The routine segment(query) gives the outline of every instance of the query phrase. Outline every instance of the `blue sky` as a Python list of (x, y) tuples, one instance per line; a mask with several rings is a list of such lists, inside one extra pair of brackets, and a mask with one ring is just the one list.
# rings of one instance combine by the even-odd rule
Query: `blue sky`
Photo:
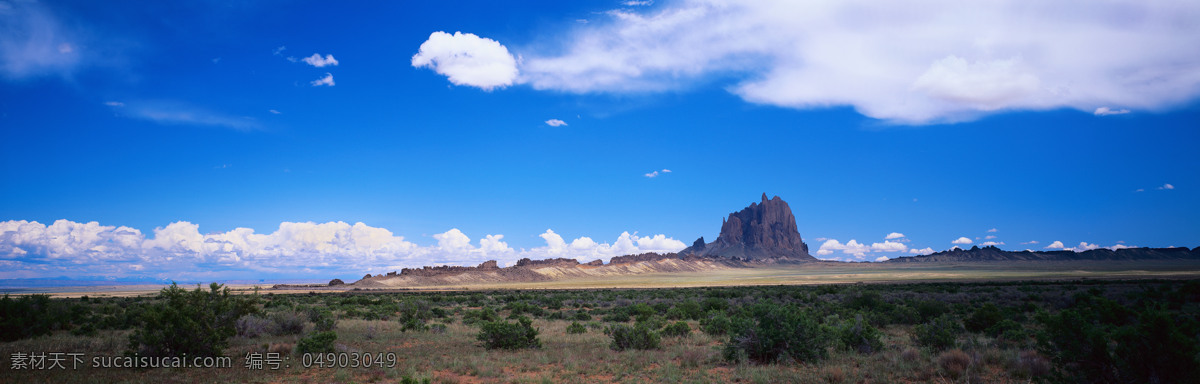
[(411, 266), (549, 257), (593, 259), (646, 251), (673, 252), (701, 236), (714, 240), (722, 218), (767, 194), (788, 200), (808, 245), (820, 258), (870, 261), (993, 242), (1005, 249), (1086, 249), (1095, 247), (1200, 245), (1200, 159), (1193, 148), (1200, 139), (1200, 7), (1193, 2), (985, 2), (968, 6), (952, 2), (648, 2), (352, 2), (191, 3), (2, 1), (0, 16), (0, 278), (74, 277), (207, 279), (356, 277)]

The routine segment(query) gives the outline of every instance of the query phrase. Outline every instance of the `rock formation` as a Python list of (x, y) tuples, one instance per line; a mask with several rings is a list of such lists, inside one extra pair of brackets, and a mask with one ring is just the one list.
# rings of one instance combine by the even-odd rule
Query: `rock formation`
[(769, 200), (764, 192), (760, 203), (754, 203), (739, 212), (732, 213), (723, 222), (720, 234), (716, 241), (705, 244), (702, 237), (691, 246), (679, 252), (680, 255), (690, 255), (729, 258), (750, 261), (782, 260), (787, 261), (816, 261), (808, 252), (808, 247), (803, 241), (798, 231), (795, 219), (788, 204), (777, 196)]

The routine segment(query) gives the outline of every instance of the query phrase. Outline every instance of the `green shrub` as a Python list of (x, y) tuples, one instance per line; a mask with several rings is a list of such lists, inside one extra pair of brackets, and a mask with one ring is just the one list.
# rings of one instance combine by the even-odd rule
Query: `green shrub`
[[(963, 320), (963, 324), (967, 331), (976, 333), (980, 333), (988, 330), (1004, 319), (1004, 315), (1000, 309), (991, 303), (988, 303), (978, 308), (969, 316)], [(995, 333), (988, 333), (995, 335)]]
[(748, 360), (758, 363), (793, 361), (809, 362), (824, 359), (827, 355), (826, 347), (830, 339), (813, 314), (806, 310), (792, 305), (781, 305), (763, 301), (748, 309), (748, 316), (735, 318), (732, 322), (729, 330), (730, 336), (724, 347), (724, 355), (727, 360), (736, 361)]
[(1040, 350), (1051, 359), (1059, 370), (1056, 374), (1064, 381), (1091, 382), (1129, 382), (1162, 383), (1199, 382), (1200, 377), (1194, 374), (1200, 371), (1197, 355), (1200, 351), (1195, 339), (1198, 329), (1194, 321), (1186, 317), (1175, 318), (1167, 311), (1155, 306), (1148, 306), (1135, 313), (1109, 300), (1101, 298), (1084, 299), (1075, 307), (1063, 310), (1056, 314), (1041, 313), (1037, 316), (1044, 328), (1038, 338)]
[(305, 337), (300, 339), (295, 350), (298, 354), (313, 353), (323, 353), (334, 352), (334, 343), (337, 339), (337, 334), (333, 331), (318, 331), (312, 333)]
[(711, 311), (705, 319), (701, 320), (701, 329), (707, 334), (716, 336), (717, 335), (725, 335), (728, 331), (731, 324), (730, 318), (723, 312), (715, 311)]
[(640, 350), (655, 349), (659, 348), (661, 339), (657, 333), (647, 327), (643, 324), (639, 324), (632, 327), (622, 324), (617, 324), (609, 327), (606, 331), (612, 339), (610, 346), (613, 350), (622, 351), (628, 349), (636, 349)]
[(914, 326), (913, 333), (918, 343), (919, 344), (937, 351), (941, 351), (956, 345), (957, 339), (962, 331), (962, 326), (952, 315), (946, 314), (929, 321), (925, 323)]
[(566, 329), (566, 333), (571, 334), (581, 334), (586, 332), (586, 327), (580, 323), (573, 321)]
[(462, 318), (462, 322), (469, 325), (490, 322), (499, 321), (500, 319), (496, 311), (489, 307), (484, 307), (478, 310), (469, 310), (465, 311)]
[(276, 335), (298, 335), (302, 333), (305, 327), (305, 319), (300, 313), (293, 311), (283, 311), (270, 314), (270, 319), (275, 323), (274, 330)]
[(254, 298), (245, 296), (230, 296), (228, 288), (216, 283), (211, 284), (208, 291), (202, 290), (199, 286), (192, 292), (173, 284), (160, 291), (157, 303), (148, 307), (142, 316), (142, 326), (130, 335), (130, 352), (148, 356), (219, 356), (231, 337), (236, 333), (235, 326), (236, 320), (244, 315), (256, 312)]
[(522, 316), (517, 318), (518, 323), (511, 323), (503, 321), (494, 321), (482, 323), (480, 332), (476, 338), (483, 342), (485, 347), (489, 349), (507, 349), (540, 348), (541, 344), (537, 337), (539, 331), (531, 326), (532, 321), (527, 317)]
[(658, 330), (662, 328), (666, 325), (666, 320), (659, 316), (651, 316), (647, 317), (639, 318), (634, 325), (643, 326), (651, 330)]
[(856, 315), (855, 320), (846, 322), (841, 325), (838, 330), (838, 336), (842, 345), (848, 349), (856, 351), (863, 354), (869, 354), (880, 350), (883, 346), (881, 339), (882, 333), (877, 329), (869, 324), (864, 322), (861, 315)]
[(11, 298), (6, 294), (0, 301), (0, 341), (13, 341), (25, 338), (46, 335), (55, 330), (63, 329), (69, 324), (68, 311), (60, 300), (51, 300), (49, 295), (41, 294), (22, 296), (16, 299)]
[(310, 315), (316, 330), (322, 332), (335, 330), (338, 319), (328, 310), (319, 310), (321, 311), (311, 312), (317, 315)]
[(678, 321), (674, 323), (665, 327), (662, 331), (662, 335), (668, 337), (674, 337), (685, 336), (691, 332), (691, 328), (686, 322), (682, 321)]
[(272, 334), (276, 333), (275, 328), (275, 322), (252, 314), (243, 316), (237, 320), (235, 328), (238, 336), (249, 338), (256, 338), (262, 335)]

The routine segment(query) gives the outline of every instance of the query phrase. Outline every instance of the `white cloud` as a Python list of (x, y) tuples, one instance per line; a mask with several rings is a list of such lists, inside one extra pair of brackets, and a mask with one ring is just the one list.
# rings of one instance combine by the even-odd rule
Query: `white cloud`
[(281, 114), (281, 112), (277, 110), (273, 109), (270, 109), (268, 112), (272, 114)]
[(569, 125), (564, 121), (559, 119), (552, 119), (545, 121), (545, 125), (546, 124), (553, 127), (558, 127), (565, 126)]
[(871, 251), (871, 248), (852, 239), (844, 244), (835, 239), (831, 239), (824, 242), (820, 247), (817, 254), (822, 256), (831, 254), (835, 251), (839, 250), (848, 255), (852, 255), (862, 257), (866, 253)]
[(934, 251), (931, 247), (927, 247), (923, 249), (910, 249), (908, 252), (915, 255), (926, 255), (934, 253)]
[(323, 59), (320, 54), (315, 53), (311, 56), (301, 59), (306, 63), (315, 67), (337, 66), (339, 63), (331, 54), (327, 54)]
[(663, 169), (660, 171), (653, 171), (649, 173), (644, 174), (645, 177), (650, 178), (655, 178), (659, 176), (661, 171), (661, 174), (671, 173), (672, 171), (669, 169)]
[(1159, 190), (1171, 190), (1176, 189), (1174, 188), (1176, 187), (1171, 184), (1167, 183), (1162, 186), (1158, 187)]
[(983, 238), (987, 240), (995, 239), (998, 237), (993, 235), (992, 235), (988, 235)]
[(104, 103), (104, 105), (112, 107), (121, 107), (125, 106), (125, 104), (121, 102), (115, 101), (109, 101)]
[(895, 232), (893, 232), (886, 235), (885, 239), (888, 240), (896, 239), (905, 237), (906, 236), (901, 233)]
[(653, 0), (629, 0), (621, 2), (624, 6), (649, 6), (653, 4)]
[(906, 245), (899, 242), (886, 241), (882, 243), (873, 243), (871, 246), (871, 250), (877, 252), (903, 252), (908, 249)]
[(287, 49), (286, 46), (281, 46), (272, 50), (272, 54), (277, 56)]
[(1049, 245), (1043, 248), (1048, 249), (1064, 249), (1064, 244), (1060, 241), (1054, 241)]
[(1144, 189), (1143, 188), (1139, 188), (1134, 191), (1136, 192), (1144, 192)]
[(333, 77), (331, 73), (326, 73), (325, 77), (312, 81), (311, 84), (313, 86), (334, 86), (335, 84)]
[(477, 87), (487, 91), (512, 85), (518, 76), (517, 62), (505, 46), (494, 40), (480, 37), (470, 33), (456, 32), (452, 35), (440, 31), (434, 33), (419, 47), (419, 52), (412, 57), (411, 66), (418, 68), (429, 67), (439, 74), (446, 76), (453, 84)]
[(1070, 250), (1077, 252), (1082, 252), (1086, 251), (1101, 248), (1096, 244), (1090, 244), (1086, 242), (1082, 242), (1075, 247), (1071, 248), (1064, 248)]
[(1096, 116), (1105, 116), (1127, 114), (1131, 112), (1127, 109), (1111, 109), (1108, 107), (1099, 107), (1092, 113)]
[(858, 0), (829, 2), (686, 0), (644, 10), (627, 9), (607, 12), (609, 20), (575, 27), (572, 32), (530, 45), (541, 51), (523, 52), (521, 79), (536, 88), (572, 92), (651, 92), (680, 89), (716, 78), (743, 79), (727, 88), (749, 102), (804, 109), (851, 106), (864, 115), (894, 122), (916, 124), (967, 120), (999, 111), (1068, 108), (1095, 113), (1114, 105), (1150, 110), (1171, 108), (1200, 96), (1200, 74), (1183, 64), (1200, 60), (1200, 24), (1190, 22), (1200, 17), (1200, 2), (1148, 2), (1129, 0), (1100, 3), (1075, 1), (1038, 3), (1016, 6), (1006, 1), (963, 2), (930, 0), (918, 3)]
[(0, 278), (28, 275), (31, 271), (54, 276), (90, 273), (123, 276), (145, 272), (169, 277), (191, 275), (210, 270), (228, 270), (248, 276), (270, 273), (311, 274), (315, 277), (327, 277), (329, 273), (375, 273), (407, 267), (447, 264), (474, 265), (489, 259), (510, 263), (520, 258), (568, 257), (584, 261), (621, 255), (649, 252), (670, 253), (686, 248), (684, 243), (664, 235), (642, 236), (623, 232), (613, 244), (598, 243), (584, 236), (568, 243), (550, 229), (540, 235), (547, 243), (543, 247), (515, 250), (503, 241), (503, 234), (485, 235), (475, 247), (467, 235), (455, 228), (433, 236), (437, 243), (430, 246), (419, 246), (387, 230), (360, 223), (330, 222), (283, 222), (275, 232), (260, 234), (249, 228), (236, 228), (227, 232), (201, 234), (198, 224), (177, 222), (153, 230), (151, 238), (136, 229), (60, 220), (48, 226), (36, 222), (20, 221), (0, 221), (0, 262), (16, 262), (15, 267), (0, 272)]
[(980, 245), (985, 246), (994, 246), (1003, 245), (1006, 243), (1002, 242), (987, 241), (980, 244)]
[(1035, 240), (1030, 240), (1032, 241), (1020, 243), (1023, 245), (1035, 244), (1039, 244), (1039, 242)]
[(961, 237), (951, 242), (953, 244), (970, 244), (974, 241), (966, 237)]
[(182, 124), (187, 125), (216, 126), (241, 130), (251, 130), (260, 128), (259, 123), (253, 118), (242, 116), (231, 116), (186, 103), (174, 101), (137, 101), (126, 104), (122, 103), (117, 115), (150, 121), (160, 124), (169, 125)]
[(79, 33), (70, 24), (61, 22), (57, 16), (53, 14), (52, 9), (38, 2), (24, 1), (0, 3), (4, 5), (0, 12), (0, 75), (10, 79), (21, 79), (52, 75), (69, 77), (82, 65), (88, 64), (79, 45), (81, 39), (88, 35)]
[(877, 262), (881, 262), (889, 260), (889, 257), (885, 256), (879, 256), (873, 261)]
[(1127, 246), (1123, 244), (1117, 244), (1107, 248), (1114, 251), (1116, 251), (1122, 249), (1133, 248), (1137, 248), (1137, 246)]
[(998, 229), (994, 228), (990, 228), (992, 229), (987, 230), (987, 232), (992, 233), (998, 232)]

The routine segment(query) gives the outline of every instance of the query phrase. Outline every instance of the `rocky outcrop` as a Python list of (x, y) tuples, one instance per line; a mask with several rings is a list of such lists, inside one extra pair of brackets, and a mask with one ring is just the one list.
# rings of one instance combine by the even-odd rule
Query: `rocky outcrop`
[(1200, 260), (1200, 246), (1194, 249), (1182, 248), (1126, 248), (1114, 250), (1102, 248), (1080, 252), (1067, 250), (1061, 251), (1005, 251), (994, 246), (976, 247), (965, 250), (957, 248), (928, 255), (896, 258), (887, 261), (896, 263), (913, 262), (975, 262), (998, 261), (1042, 261), (1107, 260)]
[(698, 239), (693, 245), (679, 252), (680, 255), (689, 255), (727, 258), (746, 261), (770, 261), (774, 260), (793, 261), (817, 261), (808, 252), (808, 246), (803, 241), (798, 231), (795, 218), (788, 204), (777, 196), (770, 200), (764, 192), (760, 203), (754, 203), (739, 212), (732, 213), (723, 222), (719, 237), (712, 243), (704, 244), (703, 238)]
[(554, 266), (575, 266), (580, 264), (576, 259), (561, 258), (538, 260), (532, 260), (528, 258), (523, 258), (518, 260), (515, 266), (518, 267), (531, 267)]
[(334, 286), (346, 284), (340, 279), (334, 278), (336, 279), (332, 279), (328, 284), (328, 286)]
[[(405, 268), (400, 271), (400, 276), (417, 276), (430, 277), (454, 275), (478, 271), (487, 271), (499, 269), (497, 261), (493, 260), (489, 260), (475, 267), (455, 266), (425, 266), (422, 268)], [(391, 272), (387, 276), (394, 276)]]

